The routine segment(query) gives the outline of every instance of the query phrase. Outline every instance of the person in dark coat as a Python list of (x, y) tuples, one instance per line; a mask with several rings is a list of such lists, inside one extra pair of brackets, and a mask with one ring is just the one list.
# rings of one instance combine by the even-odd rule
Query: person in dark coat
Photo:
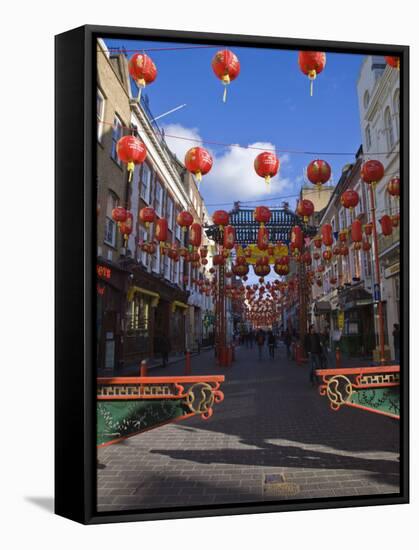
[(319, 334), (315, 330), (314, 325), (310, 325), (309, 332), (305, 335), (304, 342), (305, 351), (309, 358), (310, 364), (310, 374), (309, 378), (312, 385), (316, 384), (316, 379), (315, 370), (321, 367), (321, 355), (322, 351), (320, 339)]
[(261, 329), (260, 328), (256, 334), (256, 341), (258, 348), (259, 353), (259, 357), (260, 361), (262, 359), (262, 355), (263, 347), (265, 343), (265, 332)]
[(284, 333), (283, 338), (287, 353), (287, 359), (290, 360), (291, 358), (291, 350), (292, 336), (289, 330), (289, 328), (288, 327)]
[(274, 358), (276, 343), (276, 338), (272, 330), (268, 333), (268, 337), (267, 344), (268, 342), (269, 355), (271, 359), (275, 359)]

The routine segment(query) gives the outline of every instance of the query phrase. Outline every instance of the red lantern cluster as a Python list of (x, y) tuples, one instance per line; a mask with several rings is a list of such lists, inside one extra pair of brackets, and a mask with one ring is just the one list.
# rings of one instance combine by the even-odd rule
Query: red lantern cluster
[(355, 190), (351, 189), (347, 189), (347, 190), (343, 192), (340, 199), (341, 203), (344, 207), (344, 208), (348, 208), (352, 210), (358, 205), (359, 201), (359, 196), (357, 192)]
[(271, 212), (269, 208), (265, 206), (260, 206), (255, 208), (254, 215), (255, 220), (263, 226), (264, 224), (268, 223), (271, 217)]
[(391, 178), (387, 185), (387, 190), (390, 195), (395, 197), (399, 197), (400, 195), (400, 179), (397, 175), (396, 177)]
[(112, 210), (112, 219), (119, 224), (119, 223), (124, 222), (126, 221), (128, 212), (125, 208), (118, 206)]
[(235, 79), (236, 79), (240, 72), (240, 63), (236, 55), (232, 51), (225, 49), (227, 50), (221, 50), (216, 53), (212, 60), (212, 68), (215, 74), (222, 82), (226, 87), (223, 96), (223, 102), (226, 102), (227, 86)]
[(194, 223), (190, 226), (189, 239), (189, 244), (194, 247), (198, 247), (201, 245), (202, 239), (202, 228), (200, 224), (198, 223)]
[(156, 79), (157, 74), (157, 70), (155, 64), (149, 56), (145, 54), (134, 54), (131, 58), (128, 64), (128, 69), (131, 76), (136, 82), (140, 89), (151, 83)]
[(213, 164), (213, 160), (210, 154), (204, 149), (200, 147), (194, 147), (187, 151), (184, 161), (185, 166), (187, 170), (196, 176), (198, 182), (200, 182), (203, 175), (207, 174), (211, 169)]
[(333, 242), (333, 232), (331, 224), (326, 224), (322, 225), (321, 231), (322, 239), (322, 243), (327, 247), (328, 247), (332, 246)]
[(370, 184), (375, 184), (381, 180), (384, 175), (384, 168), (383, 164), (379, 161), (375, 160), (368, 160), (362, 165), (361, 170), (361, 177), (365, 183)]
[(296, 211), (297, 214), (302, 217), (305, 222), (307, 222), (309, 217), (313, 214), (314, 210), (314, 206), (313, 202), (307, 199), (301, 199), (298, 203)]
[(256, 158), (254, 162), (254, 168), (256, 172), (259, 176), (264, 178), (267, 184), (269, 184), (271, 178), (275, 176), (278, 172), (280, 166), (280, 162), (278, 157), (272, 152), (261, 152)]
[(187, 211), (181, 211), (177, 216), (176, 220), (178, 225), (182, 228), (182, 231), (186, 232), (188, 228), (192, 225), (193, 221), (193, 216)]
[(135, 136), (124, 136), (117, 141), (116, 150), (118, 157), (121, 161), (127, 164), (127, 168), (129, 175), (128, 181), (131, 181), (135, 165), (141, 164), (145, 159), (147, 155), (147, 151), (143, 142)]
[(222, 232), (223, 228), (229, 224), (229, 213), (223, 210), (218, 210), (213, 213), (212, 218), (214, 223), (219, 226), (219, 228)]
[(307, 177), (309, 181), (319, 187), (324, 184), (328, 182), (331, 176), (331, 167), (327, 162), (323, 160), (318, 159), (309, 163), (307, 167)]
[(155, 210), (151, 207), (145, 207), (140, 210), (139, 215), (140, 220), (144, 223), (148, 229), (149, 225), (155, 221), (156, 215)]
[(307, 75), (310, 81), (310, 95), (313, 96), (313, 82), (316, 78), (318, 74), (322, 72), (326, 64), (326, 55), (324, 52), (304, 51), (300, 51), (298, 59), (299, 66), (302, 72)]
[(384, 215), (379, 221), (381, 225), (382, 232), (384, 236), (388, 236), (392, 234), (393, 228), (392, 220), (390, 216), (388, 215)]

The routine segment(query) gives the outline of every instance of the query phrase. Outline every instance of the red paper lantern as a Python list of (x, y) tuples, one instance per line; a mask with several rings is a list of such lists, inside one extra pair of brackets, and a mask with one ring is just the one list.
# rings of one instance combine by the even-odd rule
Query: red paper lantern
[(209, 152), (204, 149), (200, 147), (194, 147), (187, 151), (184, 161), (185, 166), (187, 170), (196, 176), (198, 182), (200, 182), (203, 175), (207, 174), (212, 168), (213, 160)]
[(229, 213), (223, 210), (218, 210), (213, 213), (212, 218), (214, 223), (220, 227), (218, 228), (222, 231), (224, 227), (225, 226), (229, 224)]
[(362, 241), (362, 225), (360, 221), (361, 220), (355, 220), (352, 222), (351, 229), (351, 240), (356, 243)]
[(260, 266), (262, 265), (267, 266), (265, 265), (269, 265), (269, 258), (266, 256), (261, 256), (263, 257), (259, 257), (256, 261), (256, 265)]
[(225, 49), (227, 50), (221, 50), (216, 53), (212, 60), (212, 68), (215, 74), (222, 82), (226, 87), (223, 96), (223, 102), (226, 102), (227, 86), (240, 74), (240, 63), (236, 55), (232, 51)]
[(307, 167), (307, 177), (311, 183), (316, 185), (319, 187), (329, 181), (331, 174), (331, 167), (327, 162), (323, 160), (318, 159), (309, 163)]
[(322, 240), (323, 244), (327, 247), (332, 246), (333, 242), (333, 232), (331, 224), (324, 224), (321, 229)]
[(127, 217), (125, 221), (120, 223), (119, 228), (119, 229), (121, 233), (124, 237), (124, 241), (127, 241), (129, 236), (132, 232), (133, 228), (133, 215), (131, 212), (127, 212)]
[(333, 249), (333, 255), (337, 256), (340, 255), (341, 251), (341, 250), (339, 246), (335, 246)]
[(204, 246), (200, 248), (200, 255), (203, 259), (207, 257), (208, 253), (208, 247), (206, 246)]
[(340, 255), (343, 256), (348, 256), (349, 252), (348, 246), (344, 245), (340, 247)]
[(313, 82), (316, 78), (318, 74), (322, 72), (326, 64), (326, 55), (324, 52), (304, 51), (300, 51), (299, 54), (298, 61), (300, 68), (303, 73), (307, 75), (310, 81), (310, 95), (313, 96)]
[(260, 206), (255, 208), (254, 215), (255, 220), (263, 226), (266, 223), (268, 223), (271, 217), (271, 212), (269, 208), (265, 206)]
[(302, 199), (298, 201), (296, 212), (299, 216), (303, 217), (304, 221), (307, 222), (309, 217), (313, 214), (314, 210), (314, 206), (313, 202), (307, 199)]
[(365, 234), (369, 236), (372, 235), (373, 228), (373, 224), (371, 222), (366, 224), (365, 224), (363, 228), (364, 228)]
[(338, 237), (339, 241), (342, 242), (346, 242), (347, 240), (347, 235), (348, 231), (345, 229), (340, 231), (339, 230)]
[(131, 58), (128, 64), (128, 69), (131, 76), (136, 82), (139, 87), (142, 88), (154, 81), (157, 75), (157, 70), (155, 64), (149, 56), (145, 54), (134, 54)]
[(302, 256), (302, 261), (307, 265), (311, 265), (312, 263), (312, 259), (311, 255), (309, 251), (306, 251)]
[(385, 61), (386, 59), (387, 64), (393, 68), (399, 69), (400, 67), (400, 58), (395, 56), (385, 56)]
[(298, 226), (294, 226), (291, 231), (291, 244), (293, 248), (294, 251), (299, 251), (302, 249), (303, 245), (303, 233), (300, 227)]
[(261, 250), (265, 250), (268, 248), (269, 240), (269, 234), (268, 230), (265, 226), (261, 226), (258, 230), (257, 241), (257, 245), (260, 251)]
[(163, 242), (167, 240), (168, 236), (168, 223), (167, 219), (163, 218), (162, 218), (158, 220), (157, 221), (155, 225), (155, 237), (159, 242)]
[(359, 196), (357, 192), (352, 189), (348, 189), (342, 193), (340, 200), (341, 204), (346, 208), (349, 208), (351, 211), (358, 205), (359, 201)]
[(370, 184), (375, 184), (379, 182), (384, 175), (384, 166), (380, 161), (376, 160), (368, 160), (362, 165), (361, 170), (361, 177), (365, 183)]
[(247, 261), (246, 263), (246, 258), (243, 256), (237, 256), (236, 260), (236, 264), (239, 265), (246, 265)]
[(225, 258), (223, 254), (218, 254), (213, 256), (213, 264), (216, 266), (224, 265), (225, 263)]
[(313, 257), (315, 260), (319, 260), (321, 256), (320, 257), (320, 253), (316, 251), (316, 252), (313, 253)]
[(322, 252), (324, 253), (322, 254), (323, 258), (326, 262), (328, 262), (332, 259), (332, 255), (333, 255), (331, 250), (328, 249)]
[(389, 215), (384, 215), (379, 221), (381, 225), (382, 232), (384, 236), (388, 236), (392, 234), (393, 228), (393, 226), (391, 218)]
[(176, 262), (179, 261), (179, 254), (177, 250), (173, 248), (170, 248), (168, 251), (168, 257)]
[(323, 273), (325, 270), (325, 266), (322, 264), (321, 264), (317, 267), (317, 271), (320, 273)]
[(234, 248), (235, 240), (235, 229), (232, 225), (227, 225), (224, 229), (223, 242), (223, 246), (225, 249), (230, 250)]
[(155, 221), (156, 215), (155, 210), (151, 207), (145, 207), (140, 210), (139, 215), (140, 220), (144, 223), (148, 229), (149, 225)]
[(391, 178), (387, 185), (387, 189), (388, 193), (392, 196), (399, 197), (400, 195), (400, 179), (397, 175), (396, 177)]
[(112, 219), (116, 222), (118, 223), (125, 222), (127, 218), (127, 211), (125, 208), (118, 206), (112, 210)]
[(363, 251), (367, 252), (370, 251), (371, 247), (371, 243), (367, 240), (363, 240), (362, 245), (362, 247)]
[(202, 228), (200, 224), (198, 223), (194, 223), (190, 226), (189, 239), (189, 243), (191, 246), (198, 247), (201, 245), (202, 237)]
[(256, 158), (254, 162), (254, 168), (256, 172), (259, 176), (264, 178), (268, 185), (272, 176), (273, 178), (278, 172), (280, 166), (280, 162), (278, 157), (272, 152), (261, 152)]
[(117, 141), (116, 150), (118, 157), (121, 161), (127, 164), (127, 168), (129, 175), (128, 181), (131, 181), (135, 165), (141, 164), (145, 159), (147, 155), (147, 151), (143, 142), (135, 136), (124, 136)]
[(322, 237), (320, 236), (316, 236), (313, 240), (314, 246), (319, 249), (322, 247)]
[(181, 211), (177, 216), (176, 220), (178, 225), (182, 228), (182, 231), (186, 232), (187, 228), (191, 226), (193, 222), (193, 216), (187, 211)]
[(337, 278), (335, 277), (331, 277), (330, 279), (330, 283), (331, 285), (335, 285), (337, 282)]
[(260, 265), (256, 264), (255, 266), (254, 264), (254, 271), (257, 276), (263, 277), (267, 276), (270, 272), (270, 266), (268, 265)]

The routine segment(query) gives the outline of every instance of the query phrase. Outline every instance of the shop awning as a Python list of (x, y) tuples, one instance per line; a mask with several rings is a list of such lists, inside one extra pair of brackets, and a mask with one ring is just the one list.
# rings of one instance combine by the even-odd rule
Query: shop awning
[(127, 298), (129, 302), (133, 300), (136, 293), (140, 293), (152, 297), (151, 306), (155, 308), (158, 304), (160, 297), (161, 296), (157, 293), (137, 286), (134, 286), (130, 287), (127, 293)]
[(328, 313), (331, 311), (331, 306), (329, 301), (320, 301), (315, 303), (314, 308), (314, 314), (317, 315)]
[(345, 311), (354, 308), (372, 304), (373, 302), (372, 295), (363, 288), (358, 286), (357, 288), (349, 289), (345, 290), (341, 297), (341, 305)]

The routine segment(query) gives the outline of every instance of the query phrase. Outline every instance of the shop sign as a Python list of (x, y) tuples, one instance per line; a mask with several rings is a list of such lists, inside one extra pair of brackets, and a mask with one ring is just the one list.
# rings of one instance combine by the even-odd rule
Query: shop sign
[(343, 330), (344, 324), (344, 313), (343, 311), (339, 311), (338, 314), (338, 326), (339, 330)]
[(384, 270), (384, 274), (385, 278), (388, 278), (400, 272), (400, 264), (401, 263), (397, 262), (395, 263)]
[(111, 279), (112, 275), (112, 270), (109, 268), (101, 265), (97, 265), (96, 268), (97, 276), (103, 279), (107, 279), (107, 280)]
[(377, 302), (381, 301), (381, 294), (380, 285), (377, 283), (375, 283), (374, 286), (374, 301)]

